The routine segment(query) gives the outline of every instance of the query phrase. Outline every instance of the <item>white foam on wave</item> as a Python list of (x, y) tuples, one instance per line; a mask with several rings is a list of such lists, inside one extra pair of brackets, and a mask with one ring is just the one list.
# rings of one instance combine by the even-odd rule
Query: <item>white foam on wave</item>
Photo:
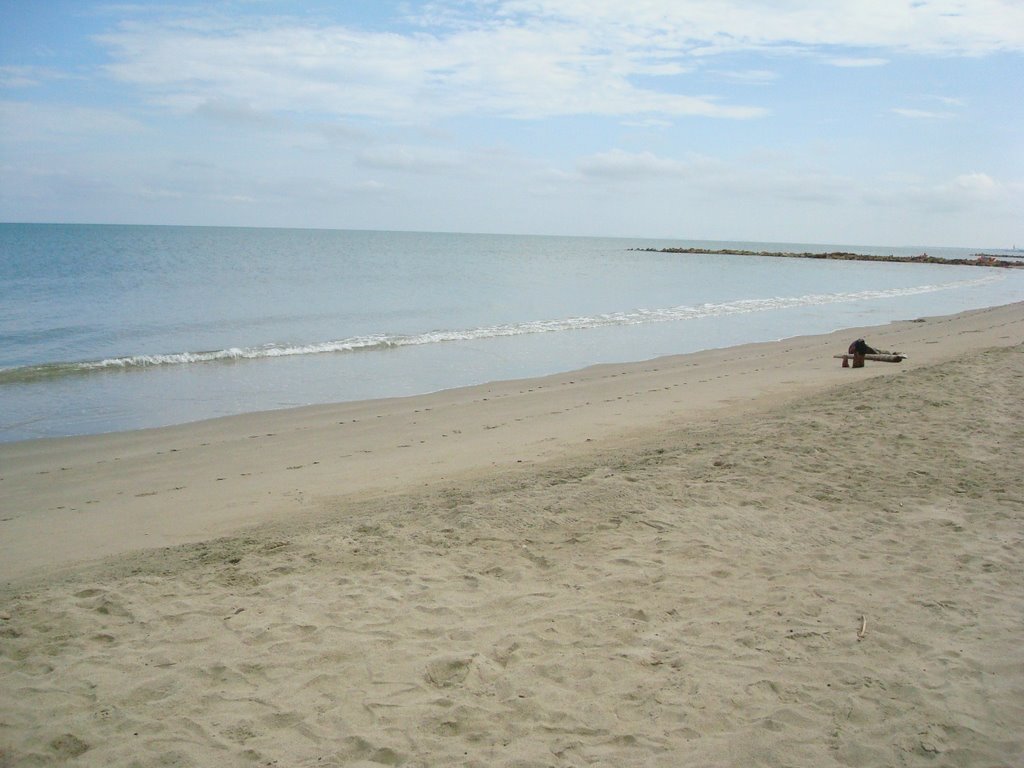
[(212, 351), (126, 356), (87, 362), (55, 364), (0, 371), (0, 381), (14, 381), (94, 371), (144, 368), (214, 362), (228, 362), (294, 356), (362, 352), (431, 344), (481, 340), (491, 338), (671, 322), (744, 314), (793, 308), (894, 298), (982, 285), (1000, 280), (1000, 276), (990, 275), (970, 280), (903, 288), (753, 299), (656, 309), (641, 309), (595, 315), (494, 325), (462, 330), (438, 330), (410, 335), (375, 334), (317, 343), (294, 345), (271, 344), (245, 348), (235, 347)]

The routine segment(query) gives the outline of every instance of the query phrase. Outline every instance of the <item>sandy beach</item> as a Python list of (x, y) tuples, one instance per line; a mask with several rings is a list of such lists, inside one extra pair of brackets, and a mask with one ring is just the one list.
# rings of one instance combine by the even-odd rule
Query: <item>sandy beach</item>
[[(881, 766), (1008, 766), (1024, 764), (1024, 303), (906, 322), (403, 398), (269, 412), (140, 432), (0, 444), (0, 766)], [(834, 357), (861, 335), (874, 346), (908, 354), (905, 362), (844, 369)]]

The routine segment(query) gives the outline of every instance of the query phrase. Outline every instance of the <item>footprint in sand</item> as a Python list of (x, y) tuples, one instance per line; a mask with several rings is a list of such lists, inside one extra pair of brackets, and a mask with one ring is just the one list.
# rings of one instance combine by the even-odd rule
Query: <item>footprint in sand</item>
[(53, 739), (49, 745), (59, 758), (66, 759), (73, 759), (79, 757), (90, 749), (90, 745), (71, 733), (67, 733)]

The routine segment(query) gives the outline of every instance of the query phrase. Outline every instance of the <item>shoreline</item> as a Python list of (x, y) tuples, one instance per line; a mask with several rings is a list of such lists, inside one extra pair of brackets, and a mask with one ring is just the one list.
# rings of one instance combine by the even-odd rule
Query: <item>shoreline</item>
[(0, 580), (148, 547), (172, 546), (235, 533), (254, 524), (273, 522), (281, 514), (313, 514), (326, 497), (368, 498), (449, 481), (462, 475), (540, 464), (551, 459), (580, 454), (611, 441), (630, 441), (667, 424), (703, 419), (720, 410), (740, 411), (764, 409), (852, 381), (835, 358), (856, 337), (910, 356), (900, 364), (869, 364), (857, 377), (891, 376), (947, 360), (979, 347), (1017, 344), (1024, 334), (1024, 302), (946, 316), (726, 348), (635, 363), (609, 364), (532, 379), (498, 382), (416, 396), (253, 413), (146, 430), (0, 444), (0, 491), (6, 500), (0, 554)]
[[(519, 768), (535, 766), (815, 765), (824, 768), (1018, 764), (1024, 752), (1024, 648), (1019, 641), (1024, 604), (1024, 476), (1024, 302), (985, 310), (453, 391), (411, 398), (273, 412), (140, 432), (0, 446), (0, 533), (0, 763), (44, 765), (378, 765)], [(858, 336), (911, 357), (847, 370), (831, 356)]]

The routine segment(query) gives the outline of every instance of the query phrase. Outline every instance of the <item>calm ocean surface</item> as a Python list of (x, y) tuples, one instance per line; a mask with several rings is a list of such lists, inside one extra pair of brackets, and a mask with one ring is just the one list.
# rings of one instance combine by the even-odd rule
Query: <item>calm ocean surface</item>
[(1024, 300), (1024, 270), (654, 253), (629, 249), (700, 246), (793, 251), (843, 250), (902, 255), (969, 256), (982, 249), (860, 247), (856, 246), (352, 231), (182, 227), (0, 224), (0, 442), (166, 425), (231, 414), (310, 404), (415, 394), (488, 381), (535, 376), (605, 362), (621, 362), (983, 307)]

